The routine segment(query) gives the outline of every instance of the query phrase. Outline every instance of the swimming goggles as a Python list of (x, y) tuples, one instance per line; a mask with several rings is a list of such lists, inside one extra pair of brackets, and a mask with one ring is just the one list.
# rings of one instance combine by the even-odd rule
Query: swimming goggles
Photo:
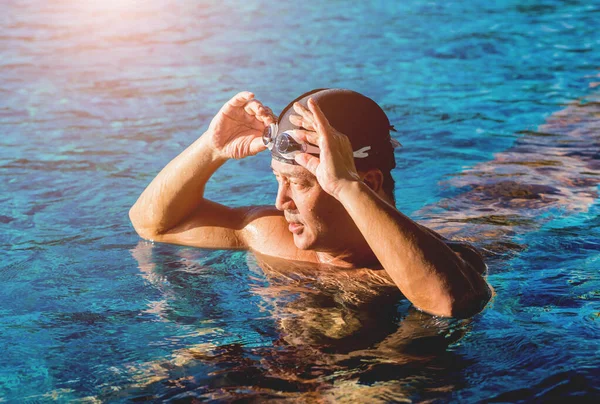
[[(285, 159), (293, 160), (295, 156), (300, 153), (320, 154), (320, 150), (318, 146), (306, 143), (295, 138), (292, 131), (285, 131), (277, 136), (278, 126), (276, 123), (272, 123), (264, 130), (262, 138), (265, 145), (271, 152), (273, 149)], [(367, 146), (353, 152), (354, 158), (364, 158), (368, 157), (368, 152), (371, 148), (371, 146)]]

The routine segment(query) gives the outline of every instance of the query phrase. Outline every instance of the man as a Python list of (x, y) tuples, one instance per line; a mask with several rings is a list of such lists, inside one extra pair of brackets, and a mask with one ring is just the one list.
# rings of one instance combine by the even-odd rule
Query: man
[[(486, 267), (480, 255), (471, 246), (451, 242), (414, 222), (394, 208), (393, 181), (389, 172), (395, 166), (389, 121), (381, 108), (371, 99), (350, 90), (324, 89), (304, 94), (286, 108), (278, 119), (249, 92), (241, 92), (226, 103), (212, 121), (206, 133), (166, 166), (145, 190), (130, 211), (130, 218), (140, 237), (156, 241), (207, 248), (248, 249), (260, 254), (310, 264), (317, 271), (324, 266), (330, 267), (383, 270), (416, 308), (437, 316), (468, 317), (480, 311), (490, 299), (491, 292), (482, 275)], [(248, 207), (231, 209), (203, 198), (204, 187), (212, 174), (230, 158), (240, 159), (259, 153), (267, 148), (271, 150), (273, 171), (279, 184), (275, 207)]]

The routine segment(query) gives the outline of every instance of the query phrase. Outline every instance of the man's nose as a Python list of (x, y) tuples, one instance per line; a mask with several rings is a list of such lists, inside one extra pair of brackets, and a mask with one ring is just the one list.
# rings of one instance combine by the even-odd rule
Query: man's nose
[(295, 206), (293, 200), (291, 199), (289, 186), (284, 183), (279, 185), (276, 199), (275, 204), (276, 208), (281, 211), (288, 210), (294, 210)]

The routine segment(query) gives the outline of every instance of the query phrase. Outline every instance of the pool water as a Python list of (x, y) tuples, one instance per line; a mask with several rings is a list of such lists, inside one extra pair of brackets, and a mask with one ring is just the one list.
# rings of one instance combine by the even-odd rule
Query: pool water
[[(449, 2), (445, 1), (361, 2), (174, 1), (8, 0), (0, 17), (0, 244), (3, 252), (0, 267), (0, 402), (211, 401), (264, 400), (365, 402), (414, 401), (517, 402), (573, 399), (595, 401), (600, 398), (600, 205), (598, 199), (600, 135), (600, 35), (596, 24), (600, 6), (595, 2), (545, 0)], [(330, 274), (286, 276), (261, 269), (257, 258), (243, 252), (213, 251), (140, 241), (128, 221), (127, 211), (158, 171), (202, 133), (220, 106), (236, 92), (248, 89), (277, 112), (298, 94), (317, 87), (348, 87), (372, 97), (386, 110), (404, 147), (397, 151), (396, 196), (399, 210), (451, 237), (470, 241), (485, 252), (496, 297), (483, 312), (467, 322), (435, 318), (415, 311), (397, 291), (382, 287), (373, 293), (358, 282), (339, 288)], [(266, 153), (245, 160), (229, 162), (215, 174), (207, 188), (207, 198), (232, 206), (274, 203), (276, 186)]]

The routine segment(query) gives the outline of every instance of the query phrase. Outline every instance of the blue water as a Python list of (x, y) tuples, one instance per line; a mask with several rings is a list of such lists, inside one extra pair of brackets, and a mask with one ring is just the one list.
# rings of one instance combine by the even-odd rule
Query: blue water
[[(358, 401), (528, 401), (570, 397), (591, 399), (600, 397), (600, 278), (599, 132), (597, 84), (600, 80), (599, 4), (575, 1), (363, 2), (172, 1), (8, 0), (0, 17), (0, 286), (0, 402), (95, 399), (106, 401), (199, 399), (225, 401), (237, 398)], [(402, 297), (387, 303), (389, 318), (373, 323), (348, 349), (334, 344), (327, 353), (310, 339), (293, 344), (284, 341), (282, 325), (310, 315), (284, 309), (307, 301), (304, 295), (271, 296), (267, 291), (275, 281), (253, 266), (246, 253), (196, 249), (142, 242), (128, 223), (127, 210), (161, 168), (202, 133), (219, 107), (237, 91), (249, 90), (277, 112), (299, 93), (318, 87), (346, 87), (368, 94), (385, 108), (404, 147), (397, 153), (396, 194), (399, 209), (451, 236), (469, 240), (486, 252), (495, 298), (483, 313), (466, 323), (437, 319), (414, 312)], [(224, 165), (209, 183), (206, 197), (231, 206), (274, 203), (276, 187), (267, 154)], [(370, 351), (389, 335), (398, 335), (399, 345), (385, 358)], [(333, 320), (335, 313), (317, 305), (313, 315)], [(357, 314), (344, 305), (342, 315)]]

